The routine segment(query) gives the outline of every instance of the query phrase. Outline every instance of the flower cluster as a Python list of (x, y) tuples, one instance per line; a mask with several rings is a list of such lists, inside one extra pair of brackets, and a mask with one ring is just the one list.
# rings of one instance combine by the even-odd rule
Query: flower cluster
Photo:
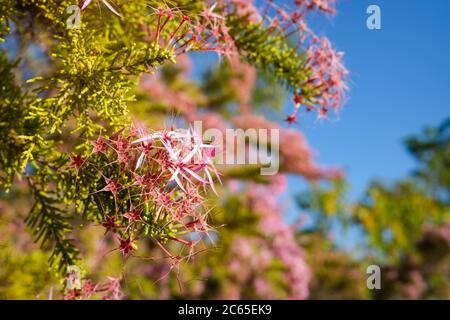
[[(308, 288), (311, 278), (311, 272), (306, 262), (304, 253), (295, 237), (296, 233), (295, 226), (291, 226), (285, 223), (278, 197), (286, 189), (286, 180), (283, 175), (272, 176), (268, 184), (259, 184), (255, 183), (241, 184), (236, 181), (229, 181), (240, 185), (235, 187), (229, 187), (231, 197), (223, 199), (230, 204), (238, 199), (238, 206), (230, 215), (235, 214), (242, 209), (241, 214), (245, 212), (246, 225), (244, 219), (236, 221), (224, 219), (228, 229), (217, 236), (217, 250), (203, 257), (193, 259), (192, 264), (184, 265), (181, 273), (177, 274), (176, 281), (183, 286), (183, 297), (194, 299), (210, 298), (217, 299), (306, 299), (309, 292)], [(158, 279), (159, 298), (167, 298), (172, 283), (170, 278), (166, 276), (170, 270), (170, 264), (164, 261), (146, 267), (146, 275), (152, 279)], [(255, 225), (248, 224), (249, 220), (254, 221)]]
[[(261, 11), (256, 8), (252, 1), (228, 0), (229, 15), (239, 15), (248, 22), (250, 30), (233, 32), (238, 47), (242, 46), (240, 39), (253, 39), (265, 50), (262, 56), (247, 55), (253, 64), (259, 64), (264, 68), (270, 68), (284, 82), (293, 89), (295, 107), (293, 112), (285, 119), (291, 124), (296, 122), (298, 112), (301, 106), (305, 106), (305, 111), (317, 110), (319, 119), (326, 117), (329, 109), (337, 110), (342, 102), (344, 93), (347, 89), (346, 80), (348, 72), (342, 63), (343, 52), (335, 52), (327, 38), (320, 39), (309, 27), (306, 20), (309, 11), (320, 11), (326, 13), (335, 13), (335, 0), (296, 0), (293, 9), (286, 9), (270, 0), (266, 1), (265, 8)], [(256, 44), (251, 46), (245, 45), (246, 52), (255, 48)], [(262, 34), (255, 36), (255, 30), (265, 30)], [(295, 60), (286, 60), (291, 55), (298, 55)], [(278, 49), (280, 54), (274, 54)]]
[(333, 179), (337, 179), (342, 178), (342, 171), (332, 168), (324, 168), (317, 165), (314, 161), (313, 153), (310, 148), (303, 134), (293, 129), (287, 128), (279, 128), (277, 124), (269, 121), (263, 116), (259, 116), (251, 114), (243, 114), (232, 119), (235, 127), (244, 129), (255, 128), (255, 129), (280, 130), (279, 150), (281, 159), (281, 168), (284, 172), (298, 174), (308, 180)]
[(101, 137), (92, 142), (92, 152), (87, 158), (73, 157), (72, 165), (81, 180), (85, 174), (97, 174), (96, 190), (91, 191), (91, 196), (95, 197), (95, 202), (102, 214), (100, 220), (107, 233), (112, 233), (119, 243), (118, 249), (127, 257), (137, 248), (137, 240), (142, 236), (150, 236), (169, 258), (175, 263), (180, 261), (182, 257), (172, 255), (163, 245), (169, 240), (178, 242), (189, 249), (189, 256), (193, 253), (195, 242), (183, 239), (178, 235), (191, 232), (206, 233), (210, 228), (207, 223), (207, 215), (203, 209), (204, 194), (209, 186), (215, 193), (214, 179), (221, 180), (212, 160), (215, 151), (213, 146), (203, 143), (201, 137), (192, 129), (177, 129), (160, 131), (147, 134), (141, 129), (132, 128), (131, 130), (117, 133), (109, 138)]
[[(319, 39), (315, 37), (313, 40), (314, 45), (310, 46), (307, 52), (308, 58), (308, 64), (311, 68), (313, 73), (313, 82), (309, 84), (322, 88), (322, 95), (315, 101), (317, 105), (323, 106), (319, 110), (319, 116), (325, 116), (327, 112), (327, 106), (329, 106), (336, 110), (338, 109), (342, 102), (343, 94), (347, 90), (347, 86), (344, 80), (348, 72), (347, 70), (341, 61), (343, 54), (342, 52), (336, 52), (327, 38), (323, 38)], [(305, 104), (307, 108), (313, 108), (316, 106), (306, 103)], [(301, 95), (296, 98), (300, 99), (299, 103), (301, 103)]]
[(227, 262), (227, 266), (232, 273), (235, 274), (235, 283), (228, 288), (221, 298), (230, 299), (241, 299), (241, 289), (250, 285), (260, 299), (276, 299), (276, 296), (270, 283), (263, 275), (269, 271), (274, 258), (274, 253), (264, 240), (256, 237), (246, 237), (240, 236), (235, 239), (231, 246), (231, 250), (233, 255), (231, 259)]

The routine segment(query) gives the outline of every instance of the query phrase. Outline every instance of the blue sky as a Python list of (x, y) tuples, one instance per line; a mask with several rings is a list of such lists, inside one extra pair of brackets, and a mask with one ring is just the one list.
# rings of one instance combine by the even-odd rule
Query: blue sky
[[(389, 182), (405, 177), (414, 169), (415, 163), (403, 146), (403, 140), (409, 135), (420, 132), (424, 126), (437, 124), (450, 114), (450, 90), (449, 86), (450, 66), (450, 1), (446, 0), (419, 1), (401, 0), (339, 0), (337, 8), (339, 13), (334, 18), (326, 19), (315, 17), (311, 19), (315, 31), (329, 37), (337, 49), (345, 52), (345, 63), (350, 71), (350, 91), (348, 95), (348, 101), (339, 115), (339, 120), (316, 123), (309, 119), (301, 120), (299, 129), (305, 133), (310, 145), (316, 152), (317, 162), (324, 165), (337, 166), (345, 169), (351, 188), (349, 194), (350, 199), (360, 198), (369, 182), (378, 179)], [(339, 233), (336, 241), (339, 246), (354, 251), (356, 245), (361, 244), (361, 233), (358, 227), (354, 227), (345, 233), (340, 233), (337, 225), (334, 231)], [(370, 4), (376, 4), (381, 8), (382, 30), (369, 30), (366, 26), (367, 15), (366, 10)], [(298, 178), (290, 177), (288, 198), (305, 188)], [(291, 199), (287, 217), (293, 217), (299, 211)], [(286, 109), (292, 108), (292, 104), (287, 102)]]
[[(338, 15), (331, 19), (314, 19), (314, 31), (327, 35), (338, 49), (345, 52), (345, 62), (351, 73), (350, 80), (351, 89), (348, 95), (348, 101), (340, 115), (338, 121), (331, 121), (317, 124), (308, 120), (301, 121), (300, 128), (306, 135), (312, 148), (316, 150), (318, 163), (341, 166), (346, 170), (349, 182), (352, 186), (351, 193), (352, 197), (360, 196), (368, 182), (376, 177), (388, 181), (406, 176), (414, 167), (414, 163), (402, 144), (403, 139), (409, 135), (419, 132), (424, 126), (437, 124), (450, 114), (450, 93), (448, 78), (450, 75), (450, 0), (435, 0), (424, 2), (405, 0), (339, 0), (338, 5)], [(369, 30), (366, 26), (366, 9), (371, 4), (376, 4), (381, 8), (382, 30)]]

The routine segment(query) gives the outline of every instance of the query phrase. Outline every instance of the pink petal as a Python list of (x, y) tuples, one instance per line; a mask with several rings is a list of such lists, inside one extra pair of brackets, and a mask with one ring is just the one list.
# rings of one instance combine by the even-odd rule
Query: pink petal
[(115, 14), (120, 17), (121, 17), (121, 16), (106, 0), (102, 0), (103, 3)]
[(92, 0), (85, 0), (81, 8), (81, 10), (84, 10), (89, 4)]
[(193, 171), (188, 168), (182, 168), (186, 171), (199, 181), (203, 183), (207, 182), (201, 177)]
[(218, 195), (217, 191), (216, 191), (214, 183), (211, 175), (208, 170), (208, 169), (205, 168), (205, 173), (207, 174), (209, 182), (213, 191), (216, 195)]

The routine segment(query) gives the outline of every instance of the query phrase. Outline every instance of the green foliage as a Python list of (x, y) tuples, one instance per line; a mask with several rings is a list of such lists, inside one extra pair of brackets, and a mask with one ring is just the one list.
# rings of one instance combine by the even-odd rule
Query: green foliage
[(407, 140), (407, 147), (419, 162), (419, 167), (414, 176), (394, 183), (390, 185), (379, 182), (373, 182), (367, 189), (364, 199), (354, 204), (346, 203), (344, 198), (345, 190), (343, 182), (339, 182), (333, 186), (319, 185), (310, 192), (303, 194), (299, 199), (300, 204), (303, 208), (322, 213), (326, 216), (335, 215), (345, 224), (349, 222), (361, 224), (368, 237), (370, 246), (376, 249), (381, 256), (391, 262), (398, 262), (407, 255), (414, 255), (417, 250), (416, 245), (423, 235), (423, 231), (428, 227), (443, 225), (450, 217), (450, 209), (448, 205), (449, 179), (449, 148), (450, 138), (448, 134), (449, 122), (447, 121), (436, 129), (428, 128), (423, 137), (412, 137)]
[(297, 49), (289, 41), (283, 33), (273, 32), (263, 22), (257, 23), (252, 23), (248, 21), (248, 17), (241, 17), (236, 14), (230, 14), (227, 18), (227, 24), (230, 28), (229, 32), (233, 38), (236, 45), (244, 57), (246, 61), (260, 69), (264, 70), (272, 75), (288, 88), (295, 92), (301, 92), (306, 101), (312, 101), (318, 94), (321, 89), (305, 85), (311, 77), (312, 72), (307, 63), (307, 58), (305, 54), (299, 53)]
[(448, 119), (436, 128), (427, 128), (421, 136), (408, 138), (406, 142), (408, 149), (416, 159), (420, 161), (421, 165), (416, 172), (416, 176), (423, 181), (433, 194), (434, 196), (447, 203), (450, 203), (450, 119)]
[(406, 181), (395, 184), (391, 189), (376, 182), (370, 186), (367, 192), (367, 198), (361, 203), (356, 206), (354, 211), (355, 217), (364, 227), (368, 234), (372, 245), (381, 249), (384, 254), (392, 261), (399, 259), (407, 252), (412, 254), (416, 242), (420, 239), (424, 226), (439, 224), (446, 218), (448, 218), (448, 211), (437, 203), (434, 199), (428, 197), (422, 190), (418, 188), (414, 182)]
[(255, 107), (259, 107), (265, 109), (278, 111), (282, 111), (284, 103), (287, 97), (287, 93), (272, 76), (265, 71), (258, 68), (256, 85), (253, 91), (252, 100)]
[(28, 97), (22, 93), (20, 88), (15, 81), (13, 70), (17, 66), (18, 62), (11, 63), (8, 61), (5, 53), (0, 51), (0, 138), (0, 186), (7, 188), (11, 187), (11, 182), (15, 175), (24, 170), (28, 162), (32, 156), (33, 149), (40, 144), (39, 138), (35, 136), (39, 127), (35, 120), (27, 118), (30, 113), (26, 105), (30, 102)]

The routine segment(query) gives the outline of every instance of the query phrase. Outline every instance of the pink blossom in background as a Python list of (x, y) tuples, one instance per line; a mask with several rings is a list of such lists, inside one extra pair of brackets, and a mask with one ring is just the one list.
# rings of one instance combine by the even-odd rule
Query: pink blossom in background
[(173, 90), (163, 82), (158, 73), (154, 75), (145, 74), (141, 77), (140, 84), (140, 88), (144, 93), (148, 94), (152, 101), (157, 102), (164, 103), (167, 107), (172, 109), (182, 114), (183, 115), (187, 115), (195, 112), (197, 108), (198, 101), (192, 98), (188, 93), (181, 90)]
[[(280, 152), (282, 169), (290, 173), (298, 174), (309, 180), (326, 179), (330, 178), (334, 179), (338, 179), (342, 177), (342, 173), (340, 169), (326, 168), (322, 168), (316, 165), (313, 160), (313, 155), (302, 133), (293, 129), (286, 129), (282, 128), (280, 131)], [(269, 130), (279, 128), (277, 124), (269, 121), (263, 116), (251, 114), (244, 114), (233, 118), (232, 120), (236, 127), (244, 129), (248, 129), (252, 128), (259, 129), (267, 129)]]
[(303, 10), (318, 10), (322, 11), (326, 13), (333, 14), (336, 12), (335, 6), (336, 2), (336, 0), (294, 0), (295, 5), (299, 7)]

